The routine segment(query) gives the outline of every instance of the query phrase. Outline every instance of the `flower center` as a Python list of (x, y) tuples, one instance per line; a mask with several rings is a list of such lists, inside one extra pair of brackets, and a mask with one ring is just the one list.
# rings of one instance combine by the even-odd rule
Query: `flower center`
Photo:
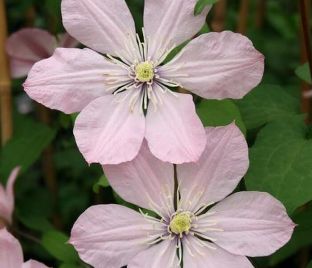
[(136, 77), (137, 80), (143, 83), (148, 82), (150, 82), (154, 77), (154, 67), (152, 63), (148, 61), (146, 61), (141, 63), (140, 63), (136, 65), (135, 69)]
[(191, 225), (192, 221), (190, 213), (186, 212), (182, 212), (177, 214), (171, 219), (170, 226), (169, 225), (171, 232), (172, 232), (178, 235), (182, 235), (184, 233), (188, 234), (191, 228)]

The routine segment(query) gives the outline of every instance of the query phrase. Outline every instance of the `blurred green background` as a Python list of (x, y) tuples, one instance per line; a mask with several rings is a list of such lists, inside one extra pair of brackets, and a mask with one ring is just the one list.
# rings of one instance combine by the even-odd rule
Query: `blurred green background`
[[(307, 114), (311, 113), (310, 100), (302, 98), (302, 90), (310, 88), (311, 81), (308, 65), (301, 66), (306, 62), (302, 39), (299, 1), (289, 0), (254, 0), (230, 1), (220, 0), (211, 11), (207, 19), (207, 24), (203, 31), (229, 30), (242, 32), (252, 40), (256, 48), (266, 56), (266, 67), (263, 82), (242, 100), (235, 101), (229, 100), (220, 101), (196, 99), (198, 114), (206, 126), (225, 125), (235, 120), (245, 134), (249, 142), (251, 163), (249, 172), (240, 186), (240, 190), (259, 190), (269, 192), (282, 201), (295, 222), (299, 224), (290, 243), (271, 257), (252, 259), (254, 266), (260, 268), (271, 267), (282, 268), (292, 267), (306, 268), (311, 258), (312, 225), (312, 128), (309, 124)], [(12, 86), (14, 135), (0, 150), (0, 181), (4, 183), (11, 169), (18, 165), (22, 165), (22, 172), (17, 181), (16, 188), (16, 206), (12, 231), (22, 242), (26, 259), (33, 258), (52, 266), (65, 268), (86, 267), (79, 259), (73, 248), (66, 243), (72, 226), (77, 217), (90, 205), (100, 203), (126, 203), (113, 192), (98, 165), (88, 166), (77, 149), (72, 132), (75, 115), (70, 116), (56, 111), (48, 111), (28, 99), (22, 89), (24, 79), (14, 80)], [(60, 0), (6, 0), (6, 7), (9, 34), (25, 27), (36, 27), (45, 29), (54, 34), (63, 32), (60, 10)], [(126, 0), (134, 16), (138, 30), (143, 26), (143, 0)]]

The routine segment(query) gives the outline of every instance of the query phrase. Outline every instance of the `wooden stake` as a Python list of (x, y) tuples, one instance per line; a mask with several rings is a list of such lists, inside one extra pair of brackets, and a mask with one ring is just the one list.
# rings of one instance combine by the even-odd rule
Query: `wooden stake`
[(239, 15), (238, 21), (237, 32), (242, 34), (246, 34), (248, 21), (249, 6), (250, 2), (249, 0), (241, 0)]
[(13, 132), (12, 115), (12, 111), (11, 82), (8, 61), (5, 49), (5, 44), (7, 37), (7, 26), (6, 19), (5, 4), (4, 0), (0, 0), (0, 92), (1, 126), (1, 144), (4, 145), (11, 137)]

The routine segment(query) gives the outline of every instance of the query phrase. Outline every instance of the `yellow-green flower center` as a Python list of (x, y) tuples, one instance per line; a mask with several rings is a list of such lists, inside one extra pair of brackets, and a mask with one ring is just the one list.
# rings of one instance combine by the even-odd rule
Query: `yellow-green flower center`
[(154, 67), (152, 63), (148, 61), (146, 61), (141, 63), (140, 63), (135, 67), (136, 79), (143, 83), (146, 82), (150, 82), (154, 77)]
[(188, 234), (189, 230), (190, 232), (192, 220), (190, 214), (186, 212), (183, 212), (176, 214), (172, 219), (170, 223), (170, 231), (178, 235), (182, 235), (184, 233)]

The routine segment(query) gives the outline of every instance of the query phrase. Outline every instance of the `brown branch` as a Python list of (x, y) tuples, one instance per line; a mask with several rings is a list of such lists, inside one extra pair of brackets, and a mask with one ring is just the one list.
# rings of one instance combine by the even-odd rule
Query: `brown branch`
[(5, 49), (5, 44), (7, 37), (7, 28), (6, 17), (5, 4), (4, 0), (0, 0), (0, 92), (1, 126), (1, 141), (2, 145), (6, 143), (11, 137), (13, 132), (12, 115), (12, 107), (11, 86), (11, 82), (8, 61)]
[(248, 0), (241, 0), (239, 15), (238, 19), (237, 32), (242, 34), (246, 34), (248, 21), (249, 7), (250, 1)]

